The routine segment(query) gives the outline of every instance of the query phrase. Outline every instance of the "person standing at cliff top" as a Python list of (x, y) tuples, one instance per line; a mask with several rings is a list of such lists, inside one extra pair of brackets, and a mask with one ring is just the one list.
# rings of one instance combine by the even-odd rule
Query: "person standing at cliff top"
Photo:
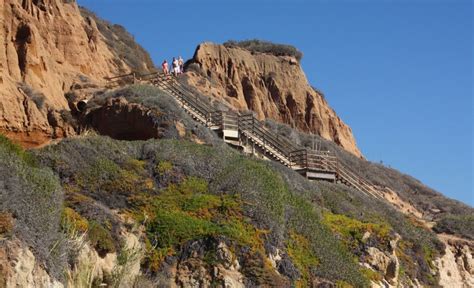
[(179, 64), (178, 60), (174, 57), (173, 56), (172, 66), (174, 75), (176, 76), (180, 73), (179, 68)]
[(168, 67), (168, 63), (167, 60), (164, 60), (162, 64), (162, 69), (164, 74), (167, 75), (168, 75), (169, 71)]
[(179, 70), (180, 74), (184, 73), (184, 61), (182, 57), (180, 55), (178, 59)]

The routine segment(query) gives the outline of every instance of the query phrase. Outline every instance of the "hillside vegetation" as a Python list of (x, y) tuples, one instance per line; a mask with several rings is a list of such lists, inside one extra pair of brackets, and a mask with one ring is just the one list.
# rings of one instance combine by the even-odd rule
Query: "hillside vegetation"
[[(56, 145), (46, 147), (33, 153), (25, 152), (2, 137), (1, 147), (2, 175), (7, 181), (6, 189), (2, 190), (1, 212), (14, 220), (14, 227), (0, 229), (7, 237), (24, 239), (48, 270), (60, 279), (59, 272), (72, 269), (78, 265), (77, 252), (65, 243), (83, 232), (88, 242), (102, 258), (109, 254), (128, 255), (123, 240), (124, 231), (138, 235), (144, 252), (140, 262), (142, 276), (135, 280), (142, 285), (160, 285), (168, 281), (170, 269), (179, 269), (190, 264), (203, 273), (200, 277), (216, 284), (221, 282), (210, 272), (224, 263), (218, 249), (225, 243), (238, 263), (246, 285), (305, 286), (326, 281), (340, 285), (365, 286), (371, 281), (381, 281), (385, 272), (372, 268), (364, 268), (357, 263), (369, 260), (367, 247), (374, 247), (381, 251), (395, 250), (401, 262), (401, 283), (409, 284), (415, 278), (429, 287), (438, 281), (432, 262), (443, 249), (443, 245), (429, 232), (384, 203), (341, 185), (308, 181), (291, 170), (276, 163), (251, 159), (230, 148), (214, 136), (208, 134), (202, 139), (207, 145), (197, 144), (184, 139), (174, 133), (162, 133), (166, 139), (142, 141), (120, 141), (102, 136), (93, 136), (64, 140)], [(164, 115), (178, 108), (154, 88), (132, 86), (94, 100), (97, 106), (108, 97), (124, 97), (130, 101), (158, 109)], [(114, 274), (94, 279), (95, 283), (117, 283), (121, 278)], [(38, 203), (34, 214), (24, 208), (24, 201)], [(63, 248), (59, 261), (51, 257), (51, 251)], [(184, 116), (184, 122), (188, 129), (197, 125)], [(280, 258), (273, 266), (268, 258), (276, 253)], [(173, 123), (173, 115), (156, 119)], [(398, 236), (402, 236), (395, 248), (392, 243)], [(174, 129), (172, 125), (164, 125), (165, 129)], [(33, 186), (40, 189), (26, 189)]]
[(230, 40), (222, 44), (227, 47), (240, 47), (252, 52), (256, 52), (268, 54), (276, 56), (290, 56), (295, 57), (300, 62), (303, 56), (303, 53), (293, 46), (284, 44), (278, 44), (267, 41), (256, 39), (246, 40), (240, 41)]
[[(66, 249), (63, 235), (59, 229), (63, 197), (63, 191), (58, 177), (48, 168), (41, 165), (35, 156), (25, 151), (0, 134), (0, 243), (6, 239), (19, 238), (27, 244), (34, 252), (38, 260), (46, 267), (53, 277), (62, 280), (66, 260), (64, 254)], [(0, 282), (0, 288), (5, 284)]]
[(472, 215), (474, 215), (474, 209), (465, 204), (455, 200), (447, 198), (440, 193), (430, 188), (414, 178), (382, 164), (368, 161), (354, 156), (330, 141), (328, 141), (317, 135), (310, 135), (293, 129), (287, 125), (274, 122), (275, 121), (266, 121), (266, 126), (277, 134), (284, 136), (304, 147), (313, 148), (318, 145), (319, 149), (333, 151), (340, 161), (346, 166), (374, 184), (382, 187), (386, 186), (397, 192), (403, 200), (413, 205), (419, 210), (423, 212), (423, 217), (427, 220), (434, 221), (437, 223), (433, 229), (438, 232), (446, 232), (470, 239), (474, 239), (474, 228)]

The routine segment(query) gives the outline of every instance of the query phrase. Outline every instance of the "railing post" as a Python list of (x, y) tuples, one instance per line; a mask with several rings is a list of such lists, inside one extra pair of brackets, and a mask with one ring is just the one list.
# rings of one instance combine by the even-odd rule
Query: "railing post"
[(289, 168), (292, 168), (292, 152), (290, 152), (289, 155)]
[(224, 133), (225, 127), (225, 118), (224, 111), (221, 111), (221, 118), (220, 116), (221, 120), (220, 118), (221, 124), (221, 128), (224, 141), (225, 139), (225, 131)]
[(255, 118), (252, 114), (252, 133), (255, 134)]
[(220, 125), (222, 130), (225, 130), (226, 128), (225, 117), (225, 113), (226, 112), (222, 111), (220, 113), (220, 123), (221, 121)]
[(308, 172), (309, 168), (308, 163), (308, 152), (305, 148), (306, 163), (305, 166), (306, 164), (306, 178), (308, 178)]
[(239, 138), (240, 138), (241, 124), (241, 118), (240, 114), (238, 114), (237, 119), (237, 129), (239, 134)]

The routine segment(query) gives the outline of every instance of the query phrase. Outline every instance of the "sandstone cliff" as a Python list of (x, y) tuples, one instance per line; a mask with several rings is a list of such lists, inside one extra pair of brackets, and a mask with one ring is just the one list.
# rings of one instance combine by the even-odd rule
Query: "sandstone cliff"
[[(106, 38), (98, 28), (94, 17), (82, 16), (79, 8), (75, 1), (46, 0), (35, 1), (31, 0), (4, 0), (0, 4), (0, 131), (27, 146), (33, 146), (41, 144), (52, 138), (64, 136), (75, 132), (64, 123), (64, 115), (59, 112), (68, 108), (64, 94), (76, 83), (103, 81), (103, 77), (131, 70), (130, 61), (122, 60), (110, 44), (108, 40), (113, 33)], [(151, 61), (138, 62), (133, 69), (148, 70)], [(121, 37), (114, 37), (119, 41)]]
[(473, 257), (474, 241), (469, 240), (446, 234), (439, 234), (438, 236), (446, 245), (444, 256), (436, 260), (435, 264), (440, 272), (440, 285), (444, 287), (474, 287), (474, 259)]
[(194, 57), (188, 64), (187, 81), (201, 92), (226, 101), (232, 106), (240, 110), (253, 110), (261, 120), (267, 118), (286, 123), (303, 131), (310, 131), (336, 143), (357, 156), (361, 156), (350, 127), (345, 124), (328, 104), (323, 95), (311, 87), (297, 60), (290, 56), (276, 56), (263, 53), (253, 52), (237, 47), (229, 47), (205, 42), (197, 47)]

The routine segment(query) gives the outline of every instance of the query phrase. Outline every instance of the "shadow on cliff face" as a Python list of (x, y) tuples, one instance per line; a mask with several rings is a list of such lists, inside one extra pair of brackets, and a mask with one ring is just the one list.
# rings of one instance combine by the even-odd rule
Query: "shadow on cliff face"
[(147, 140), (153, 138), (163, 138), (164, 132), (170, 128), (170, 125), (165, 122), (161, 122), (156, 121), (156, 112), (145, 108), (139, 104), (129, 103), (123, 98), (116, 99), (109, 99), (105, 105), (90, 112), (86, 115), (85, 120), (86, 125), (94, 129), (100, 134), (105, 135), (118, 140)]
[(15, 46), (17, 51), (18, 59), (18, 63), (21, 73), (24, 74), (26, 70), (27, 66), (28, 46), (32, 41), (32, 35), (31, 28), (26, 24), (22, 24), (18, 29), (15, 36)]

